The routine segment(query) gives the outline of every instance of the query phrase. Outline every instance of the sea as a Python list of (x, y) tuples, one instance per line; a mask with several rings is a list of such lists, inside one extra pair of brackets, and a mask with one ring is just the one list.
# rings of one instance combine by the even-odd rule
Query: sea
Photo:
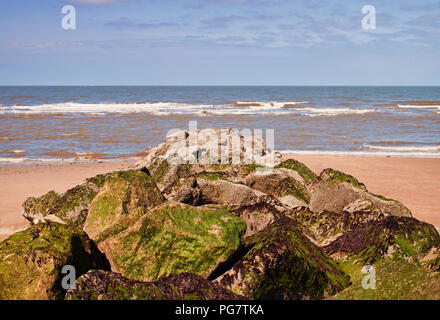
[(197, 128), (226, 128), (263, 130), (274, 129), (275, 147), (284, 154), (303, 155), (348, 155), (440, 158), (440, 87), (309, 86), (64, 86), (1, 86), (0, 91), (0, 165), (32, 163), (109, 160), (143, 157), (147, 148), (162, 143), (170, 129), (188, 129), (190, 121), (197, 121)]

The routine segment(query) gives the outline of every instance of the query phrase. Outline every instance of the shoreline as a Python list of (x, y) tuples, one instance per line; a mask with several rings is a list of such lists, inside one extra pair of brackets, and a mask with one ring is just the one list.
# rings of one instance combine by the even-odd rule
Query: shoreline
[[(283, 155), (283, 160), (293, 158), (302, 162), (317, 174), (329, 167), (352, 175), (365, 184), (370, 192), (401, 201), (405, 205), (411, 210), (415, 218), (440, 227), (440, 198), (438, 194), (440, 187), (440, 158), (393, 157), (367, 156), (309, 155)], [(0, 209), (0, 241), (17, 231), (25, 227), (28, 223), (21, 215), (21, 205), (26, 198), (32, 196), (40, 196), (51, 190), (61, 193), (79, 184), (87, 178), (100, 174), (132, 166), (137, 161), (133, 159), (129, 160), (113, 160), (87, 162), (31, 164), (18, 164), (0, 165), (0, 198), (2, 205)]]

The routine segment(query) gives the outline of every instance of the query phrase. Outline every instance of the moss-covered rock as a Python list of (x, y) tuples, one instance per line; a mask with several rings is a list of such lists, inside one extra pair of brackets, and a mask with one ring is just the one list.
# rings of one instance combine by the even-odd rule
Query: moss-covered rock
[(30, 197), (26, 199), (22, 205), (24, 213), (26, 214), (25, 217), (28, 216), (33, 218), (42, 217), (49, 215), (52, 209), (61, 196), (57, 193), (52, 190), (40, 197)]
[(30, 197), (23, 204), (23, 215), (29, 220), (38, 219), (50, 215), (54, 215), (75, 227), (82, 228), (88, 213), (88, 206), (103, 184), (106, 178), (106, 175), (99, 175), (88, 179), (82, 184), (70, 189), (61, 195), (51, 191), (44, 195), (38, 198)]
[(324, 212), (316, 213), (304, 208), (289, 212), (290, 216), (302, 226), (304, 232), (334, 258), (342, 260), (351, 260), (357, 263), (373, 263), (379, 259), (404, 257), (416, 261), (426, 255), (428, 251), (440, 241), (440, 236), (434, 226), (413, 218), (385, 215), (374, 211), (338, 212)]
[(188, 273), (174, 274), (154, 282), (142, 282), (128, 279), (117, 273), (101, 271), (91, 271), (77, 279), (77, 289), (68, 291), (66, 295), (66, 300), (239, 300), (244, 298), (233, 293), (214, 282), (207, 280), (200, 276)]
[(354, 211), (361, 208), (360, 204), (369, 201), (372, 203), (371, 209), (380, 213), (389, 214), (396, 216), (400, 216), (411, 217), (412, 215), (410, 210), (398, 201), (369, 193), (365, 185), (352, 176), (336, 170), (330, 169), (324, 169), (319, 177), (307, 185), (308, 192), (311, 196), (309, 206), (312, 211), (317, 212), (325, 211), (334, 212), (341, 212), (346, 209), (350, 211)]
[(193, 207), (188, 205), (173, 203), (167, 203), (151, 210), (132, 226), (123, 232), (99, 244), (99, 246), (109, 259), (112, 266), (112, 271), (118, 272), (131, 279), (142, 281), (154, 281), (162, 277), (175, 273), (191, 272), (206, 277), (222, 261), (226, 260), (240, 245), (246, 229), (246, 222), (222, 209), (199, 207)]
[(359, 263), (374, 263), (383, 258), (390, 258), (394, 259), (401, 258), (417, 261), (428, 253), (431, 248), (440, 242), (440, 237), (435, 227), (427, 223), (418, 220), (414, 218), (390, 216), (383, 216), (378, 219), (370, 220), (360, 224), (352, 225), (348, 231), (344, 232), (340, 236), (330, 243), (324, 246), (324, 250), (329, 254), (333, 256), (343, 257), (343, 259), (350, 258)]
[(164, 202), (165, 200), (151, 176), (145, 172), (140, 170), (130, 170), (128, 171), (118, 171), (107, 175), (104, 183), (89, 205), (87, 218), (84, 224), (84, 231), (93, 239), (99, 242), (109, 237), (122, 231), (145, 214), (150, 209)]
[(62, 288), (61, 283), (62, 276), (61, 271), (64, 265), (74, 265), (77, 277), (91, 269), (109, 269), (108, 262), (85, 233), (65, 225), (48, 222), (32, 225), (28, 229), (14, 234), (0, 243), (0, 299), (59, 299), (64, 297), (65, 292)]
[(310, 242), (295, 222), (285, 216), (278, 219), (263, 230), (245, 240), (239, 259), (230, 270), (216, 280), (227, 288), (236, 293), (241, 294), (251, 299), (320, 299), (339, 291), (346, 287), (350, 284), (349, 278), (339, 267), (337, 263), (330, 258), (317, 246)]
[(315, 173), (309, 169), (306, 165), (294, 159), (289, 159), (285, 161), (284, 161), (275, 167), (276, 168), (283, 168), (293, 170), (297, 172), (304, 180), (307, 183), (313, 180), (317, 177)]
[[(295, 207), (307, 205), (310, 201), (310, 196), (302, 181), (299, 181), (287, 172), (282, 170), (272, 170), (274, 171), (263, 174), (251, 174), (244, 178), (244, 183), (251, 188), (273, 196), (285, 204), (291, 207)], [(288, 201), (291, 196), (295, 199), (292, 201)]]
[(347, 183), (358, 189), (366, 191), (366, 188), (364, 184), (360, 182), (354, 177), (350, 175), (340, 171), (334, 169), (328, 168), (322, 171), (320, 175), (320, 178), (325, 181), (331, 181), (339, 183)]

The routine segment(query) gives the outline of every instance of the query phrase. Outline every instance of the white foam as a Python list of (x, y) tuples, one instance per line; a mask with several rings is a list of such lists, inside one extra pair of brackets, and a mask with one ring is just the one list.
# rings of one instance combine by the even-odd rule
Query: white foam
[(399, 103), (398, 107), (400, 108), (409, 109), (439, 109), (440, 111), (440, 105), (400, 105)]
[(382, 146), (364, 145), (364, 147), (370, 149), (375, 150), (396, 151), (422, 151), (420, 152), (427, 151), (436, 151), (440, 152), (440, 146)]
[(286, 106), (287, 105), (308, 104), (308, 102), (301, 102), (297, 101), (283, 102), (272, 101), (268, 102), (250, 101), (238, 101), (234, 104), (239, 105), (247, 106), (251, 105), (254, 107), (265, 107), (282, 108)]
[[(363, 109), (341, 108), (317, 108), (305, 107), (307, 108), (302, 108), (297, 110), (306, 111), (306, 116), (307, 115), (312, 116), (330, 116), (343, 115), (356, 114), (361, 115), (373, 112), (377, 112), (377, 110), (375, 109)], [(309, 114), (307, 114), (308, 111)]]
[(136, 113), (147, 113), (161, 116), (179, 114), (196, 114), (201, 116), (214, 115), (246, 115), (265, 114), (276, 115), (295, 114), (309, 116), (333, 116), (347, 114), (363, 114), (378, 111), (374, 109), (329, 108), (313, 108), (309, 107), (303, 108), (284, 108), (287, 105), (303, 104), (307, 102), (245, 102), (239, 101), (235, 104), (211, 105), (201, 105), (182, 103), (163, 102), (147, 103), (134, 103), (130, 104), (120, 103), (99, 103), (95, 104), (87, 103), (75, 103), (71, 102), (54, 104), (47, 104), (31, 106), (16, 106), (3, 108), (3, 113), (24, 114), (74, 114), (101, 115), (112, 113), (121, 113), (125, 114)]
[(404, 157), (429, 158), (440, 158), (440, 153), (436, 152), (396, 152), (374, 151), (337, 151), (315, 150), (281, 150), (279, 153), (289, 155), (309, 155), (332, 156), (368, 156), (385, 157), (389, 156)]

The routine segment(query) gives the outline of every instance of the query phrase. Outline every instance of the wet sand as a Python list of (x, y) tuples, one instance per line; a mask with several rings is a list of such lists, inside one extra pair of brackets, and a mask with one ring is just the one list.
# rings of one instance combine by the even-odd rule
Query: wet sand
[(365, 184), (370, 192), (398, 200), (405, 204), (412, 212), (414, 217), (420, 220), (428, 222), (436, 226), (440, 226), (440, 159), (406, 158), (394, 157), (368, 157), (346, 156), (290, 156), (307, 165), (312, 170), (318, 174), (325, 168), (331, 168), (339, 170), (352, 175)]
[(21, 166), (0, 166), (0, 241), (4, 239), (10, 234), (23, 229), (28, 223), (22, 216), (22, 210), (21, 205), (26, 198), (32, 196), (40, 196), (51, 190), (61, 193), (79, 184), (87, 178), (100, 174), (123, 168), (134, 164), (134, 162), (104, 162), (100, 163), (64, 164), (57, 165)]
[[(329, 167), (343, 171), (356, 177), (365, 184), (371, 192), (399, 200), (409, 207), (415, 217), (440, 227), (440, 159), (400, 158), (340, 156), (292, 156), (296, 159), (304, 163), (318, 174), (322, 170)], [(79, 184), (85, 179), (101, 173), (109, 172), (132, 165), (135, 162), (106, 162), (100, 163), (52, 165), (36, 166), (16, 166), (0, 167), (0, 237), (2, 241), (7, 235), (22, 229), (28, 223), (21, 215), (21, 204), (28, 196), (40, 196), (50, 190), (63, 192), (72, 187)]]

